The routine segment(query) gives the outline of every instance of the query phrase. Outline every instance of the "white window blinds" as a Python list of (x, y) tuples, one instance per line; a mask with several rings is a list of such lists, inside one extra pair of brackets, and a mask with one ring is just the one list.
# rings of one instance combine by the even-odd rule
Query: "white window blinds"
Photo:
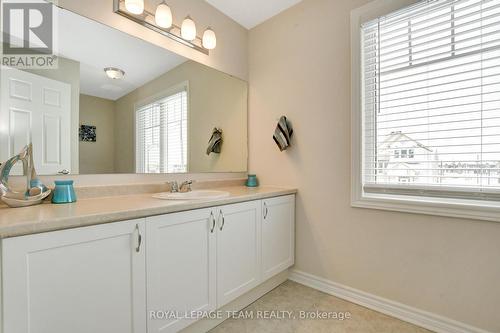
[(408, 8), (366, 23), (362, 27), (362, 56), (363, 156), (363, 191), (423, 195), (489, 197), (500, 189), (500, 0), (434, 0), (420, 2)]
[(136, 171), (139, 173), (172, 173), (187, 172), (187, 92), (185, 88), (181, 91), (141, 107), (136, 112)]

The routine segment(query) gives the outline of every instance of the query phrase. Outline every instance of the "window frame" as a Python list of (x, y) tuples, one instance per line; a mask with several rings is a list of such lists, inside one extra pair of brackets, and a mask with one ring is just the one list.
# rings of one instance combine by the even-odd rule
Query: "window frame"
[[(190, 172), (190, 153), (189, 155), (191, 141), (189, 137), (191, 131), (190, 120), (190, 90), (189, 81), (184, 81), (174, 85), (165, 90), (159, 92), (146, 98), (134, 103), (134, 138), (133, 142), (134, 152), (134, 172), (138, 173), (137, 172), (137, 121), (138, 111), (143, 107), (147, 105), (181, 92), (186, 90), (187, 98), (187, 114), (186, 118), (187, 122), (187, 140), (186, 147), (187, 151), (186, 162), (186, 171), (180, 174), (185, 174)], [(169, 174), (175, 174), (174, 172)]]
[(500, 222), (500, 201), (451, 198), (427, 196), (412, 196), (404, 193), (404, 184), (402, 188), (402, 194), (374, 193), (367, 193), (363, 190), (362, 171), (362, 155), (364, 150), (364, 143), (362, 137), (362, 124), (363, 120), (362, 107), (363, 94), (361, 81), (362, 73), (361, 36), (362, 36), (361, 25), (365, 22), (375, 19), (416, 3), (421, 0), (376, 0), (351, 11), (351, 127), (351, 206), (357, 208), (365, 208), (421, 214)]

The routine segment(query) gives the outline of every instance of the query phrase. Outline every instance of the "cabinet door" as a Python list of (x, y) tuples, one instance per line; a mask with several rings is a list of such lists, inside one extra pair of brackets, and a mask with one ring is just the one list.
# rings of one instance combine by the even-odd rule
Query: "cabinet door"
[(267, 279), (279, 273), (293, 265), (294, 261), (294, 247), (295, 241), (294, 237), (295, 221), (294, 213), (295, 209), (295, 195), (290, 195), (262, 200), (263, 209), (262, 230), (262, 270), (263, 278)]
[[(216, 256), (216, 232), (215, 217), (211, 209), (196, 210), (148, 218), (146, 226), (147, 241), (147, 276), (148, 332), (176, 332), (192, 323), (195, 320), (181, 319), (186, 313), (215, 310), (216, 304)], [(158, 311), (170, 312), (166, 315)], [(175, 313), (178, 318), (170, 316)]]
[(256, 286), (260, 283), (260, 274), (261, 254), (260, 233), (261, 201), (248, 202), (225, 206), (217, 208), (218, 225), (217, 242), (217, 303), (218, 307), (223, 306)]
[(72, 229), (6, 239), (2, 241), (3, 301), (3, 333), (108, 333), (112, 332), (129, 333), (143, 333), (146, 328), (145, 295), (145, 261), (144, 240), (144, 220), (128, 221), (89, 227)]

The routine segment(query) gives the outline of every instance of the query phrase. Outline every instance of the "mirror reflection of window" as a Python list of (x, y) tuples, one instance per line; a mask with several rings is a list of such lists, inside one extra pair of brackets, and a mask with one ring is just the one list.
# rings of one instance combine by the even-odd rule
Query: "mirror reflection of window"
[(136, 173), (180, 173), (188, 171), (187, 158), (187, 115), (188, 111), (187, 102), (187, 90), (184, 86), (182, 90), (174, 93), (150, 103), (143, 105), (136, 110)]

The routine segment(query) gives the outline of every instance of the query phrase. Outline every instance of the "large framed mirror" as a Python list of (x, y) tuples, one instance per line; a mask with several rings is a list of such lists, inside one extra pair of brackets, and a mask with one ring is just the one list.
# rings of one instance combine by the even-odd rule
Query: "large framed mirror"
[(21, 69), (2, 66), (1, 70), (0, 141), (0, 163), (17, 154), (28, 142), (33, 142), (35, 167), (40, 175), (67, 174), (166, 173), (244, 172), (247, 168), (247, 82), (193, 61), (115, 29), (58, 7), (58, 68), (44, 69)]

